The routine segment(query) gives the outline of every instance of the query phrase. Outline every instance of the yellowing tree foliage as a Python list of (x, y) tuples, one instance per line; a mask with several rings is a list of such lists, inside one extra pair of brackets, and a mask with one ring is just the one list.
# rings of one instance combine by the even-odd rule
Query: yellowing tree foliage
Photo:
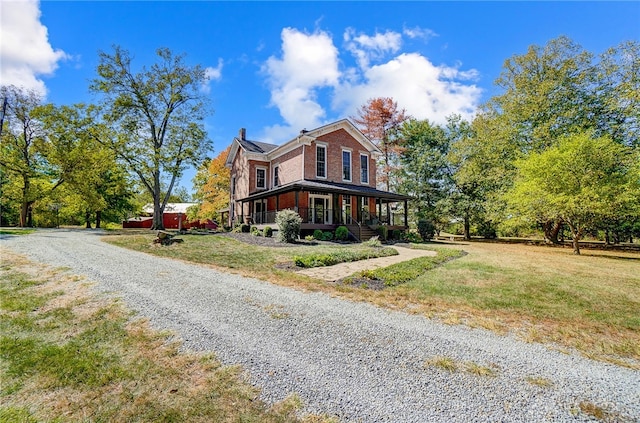
[(194, 179), (194, 183), (196, 187), (196, 196), (201, 202), (196, 217), (199, 219), (213, 219), (217, 217), (220, 209), (228, 207), (229, 203), (230, 181), (230, 169), (225, 167), (225, 162), (230, 149), (230, 145), (216, 157), (203, 165), (199, 170)]

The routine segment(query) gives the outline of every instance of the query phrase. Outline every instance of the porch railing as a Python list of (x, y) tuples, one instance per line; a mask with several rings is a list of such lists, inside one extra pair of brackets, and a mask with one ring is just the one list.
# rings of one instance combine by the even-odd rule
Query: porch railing
[[(302, 219), (302, 223), (342, 225), (359, 225), (360, 223), (350, 215), (347, 215), (343, 210), (339, 210), (338, 213), (334, 213), (334, 209), (314, 208), (299, 208), (298, 213)], [(253, 214), (243, 217), (248, 218), (250, 224), (274, 224), (277, 211), (273, 210), (271, 211), (252, 213)], [(239, 215), (237, 221), (239, 222)]]

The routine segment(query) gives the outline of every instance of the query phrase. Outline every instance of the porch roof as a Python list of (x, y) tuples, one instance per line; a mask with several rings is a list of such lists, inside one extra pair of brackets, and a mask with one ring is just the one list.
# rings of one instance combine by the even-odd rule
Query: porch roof
[(355, 185), (333, 182), (313, 180), (300, 180), (298, 181), (283, 185), (269, 190), (256, 192), (238, 201), (245, 202), (267, 198), (276, 195), (294, 191), (311, 191), (372, 197), (392, 202), (397, 201), (409, 200), (413, 197), (380, 190), (369, 186)]

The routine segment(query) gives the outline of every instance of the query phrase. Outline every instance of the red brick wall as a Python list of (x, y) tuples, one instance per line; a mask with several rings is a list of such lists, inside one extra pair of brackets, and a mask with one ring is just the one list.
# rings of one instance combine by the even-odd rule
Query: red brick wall
[[(343, 148), (350, 149), (351, 153), (351, 184), (362, 185), (360, 179), (360, 154), (363, 153), (369, 156), (369, 182), (367, 186), (375, 187), (376, 183), (376, 172), (375, 161), (369, 152), (344, 129), (340, 129), (317, 138), (318, 142), (326, 144), (326, 160), (327, 174), (326, 180), (332, 182), (347, 182), (342, 180), (342, 154)], [(316, 177), (316, 157), (317, 145), (314, 141), (312, 145), (306, 148), (305, 157), (305, 179), (321, 179)]]
[[(282, 185), (292, 182), (302, 180), (302, 166), (303, 146), (300, 146), (295, 149), (283, 155), (272, 161), (272, 167), (278, 166), (280, 168), (279, 173), (279, 184)], [(270, 178), (273, 177), (273, 171), (271, 168), (270, 173)]]
[(266, 176), (266, 189), (271, 188), (271, 178), (270, 171), (269, 162), (261, 161), (249, 160), (249, 173), (248, 178), (249, 184), (248, 193), (254, 193), (257, 191), (263, 191), (263, 188), (258, 189), (256, 185), (256, 170), (258, 167), (265, 168)]

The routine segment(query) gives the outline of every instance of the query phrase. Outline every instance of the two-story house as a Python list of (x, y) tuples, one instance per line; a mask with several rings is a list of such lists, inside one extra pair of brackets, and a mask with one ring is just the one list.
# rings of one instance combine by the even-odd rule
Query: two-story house
[[(407, 227), (407, 196), (376, 189), (376, 157), (381, 154), (379, 149), (347, 119), (338, 121), (312, 130), (304, 130), (296, 137), (281, 145), (277, 145), (247, 140), (245, 128), (240, 129), (238, 137), (234, 138), (226, 163), (230, 170), (231, 183), (229, 215), (229, 223), (274, 224), (276, 211), (293, 208), (302, 218), (302, 232), (309, 232), (316, 229), (331, 230), (340, 225), (346, 225), (354, 236), (361, 240), (374, 235), (375, 226), (384, 223), (390, 225), (390, 229)], [(387, 206), (391, 204), (396, 208), (399, 202), (404, 202), (403, 214), (394, 218), (386, 214)]]

